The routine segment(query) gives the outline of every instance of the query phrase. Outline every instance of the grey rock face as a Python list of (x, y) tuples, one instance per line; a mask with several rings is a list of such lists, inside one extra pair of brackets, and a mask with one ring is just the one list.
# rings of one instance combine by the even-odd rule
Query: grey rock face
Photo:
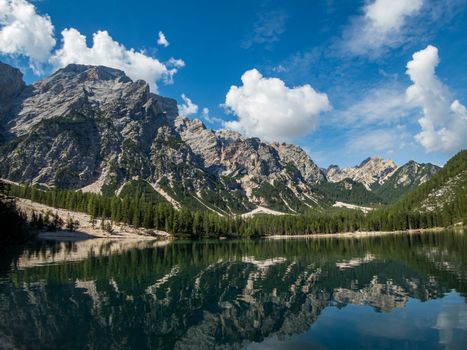
[(321, 183), (325, 181), (325, 177), (319, 168), (310, 158), (303, 149), (295, 145), (289, 144), (277, 144), (272, 144), (277, 150), (282, 161), (287, 164), (292, 164), (298, 169), (305, 180), (309, 183), (317, 184)]
[[(98, 66), (71, 65), (30, 86), (24, 86), (19, 71), (3, 64), (1, 70), (8, 72), (9, 82), (3, 82), (1, 90), (2, 106), (8, 106), (9, 113), (1, 119), (9, 141), (3, 142), (0, 158), (0, 176), (16, 181), (28, 181), (66, 188), (77, 188), (109, 194), (116, 193), (127, 182), (134, 179), (146, 181), (156, 190), (163, 192), (175, 201), (192, 208), (207, 209), (220, 213), (245, 212), (264, 202), (264, 196), (252, 191), (265, 183), (275, 186), (277, 182), (299, 200), (299, 193), (309, 191), (306, 185), (320, 180), (319, 175), (311, 175), (314, 163), (308, 158), (308, 164), (299, 168), (304, 172), (293, 179), (286, 168), (287, 163), (300, 162), (299, 158), (307, 156), (297, 148), (268, 144), (253, 138), (247, 139), (233, 132), (208, 130), (201, 122), (179, 118), (176, 101), (150, 93), (148, 85), (142, 81), (134, 82), (119, 70)], [(289, 210), (282, 199), (278, 199), (283, 209)]]
[[(160, 102), (162, 98), (150, 93), (148, 85), (142, 81), (133, 82), (121, 71), (105, 67), (94, 67), (78, 65), (70, 65), (47, 78), (32, 85), (24, 95), (15, 101), (15, 114), (8, 126), (14, 134), (21, 135), (28, 132), (33, 126), (46, 119), (66, 116), (72, 113), (80, 113), (89, 117), (100, 118), (111, 118), (117, 127), (122, 130), (132, 121), (139, 121), (156, 114), (160, 111), (162, 105), (167, 105), (168, 101)], [(176, 102), (172, 100), (171, 104), (176, 106)], [(174, 113), (173, 106), (169, 112)]]
[[(321, 171), (318, 167), (300, 147), (293, 145), (262, 142), (259, 138), (245, 138), (235, 132), (225, 130), (215, 131), (206, 128), (201, 121), (177, 117), (174, 124), (183, 141), (187, 143), (209, 171), (222, 177), (234, 178), (244, 191), (250, 200), (259, 204), (264, 204), (264, 199), (254, 191), (267, 184), (277, 187), (283, 187), (299, 200), (310, 200), (309, 196), (313, 196), (312, 186), (324, 182), (325, 178)], [(279, 205), (287, 208), (290, 205), (284, 197)]]
[(3, 176), (16, 181), (31, 181), (64, 188), (76, 188), (90, 181), (97, 175), (100, 158), (100, 140), (99, 129), (94, 121), (77, 116), (67, 119), (65, 128), (63, 120), (51, 119), (46, 123), (42, 123), (30, 133), (21, 138), (16, 139), (13, 143), (7, 145), (0, 156), (0, 169)]
[(11, 107), (11, 103), (14, 98), (21, 94), (25, 87), (25, 85), (22, 78), (22, 74), (19, 70), (1, 62), (0, 63), (0, 125), (4, 122)]
[(194, 209), (210, 210), (219, 214), (244, 213), (258, 206), (264, 206), (277, 211), (292, 212), (331, 204), (316, 187), (329, 181), (334, 182), (349, 177), (369, 187), (384, 182), (396, 168), (394, 162), (371, 157), (358, 167), (345, 169), (333, 167), (323, 172), (310, 158), (303, 149), (295, 145), (264, 142), (257, 138), (247, 138), (236, 132), (225, 130), (214, 131), (207, 128), (200, 121), (179, 117), (176, 100), (152, 94), (144, 81), (133, 81), (120, 70), (99, 66), (71, 65), (30, 86), (25, 85), (19, 70), (0, 63), (0, 176), (15, 181), (22, 181), (107, 194), (119, 194), (124, 185), (132, 180), (145, 181), (171, 203)]
[(345, 179), (350, 179), (356, 182), (362, 183), (368, 191), (371, 191), (380, 198), (382, 202), (391, 203), (396, 201), (416, 187), (431, 179), (440, 168), (432, 164), (420, 164), (412, 160), (406, 164), (399, 167), (391, 160), (385, 160), (379, 157), (371, 157), (366, 159), (359, 165), (355, 167), (347, 168), (342, 169), (336, 165), (331, 165), (325, 171), (328, 181), (333, 182), (344, 182)]
[(372, 187), (373, 191), (390, 202), (394, 202), (400, 198), (406, 193), (431, 179), (440, 168), (430, 163), (425, 164), (421, 164), (414, 161), (410, 161), (396, 170), (383, 184), (377, 184)]
[(430, 179), (440, 168), (432, 164), (421, 164), (414, 161), (411, 161), (406, 164), (400, 167), (397, 172), (395, 172), (391, 178), (394, 187), (405, 187), (413, 185), (419, 185), (424, 183)]
[(166, 125), (169, 117), (174, 118), (177, 110), (176, 102), (150, 93), (147, 84), (142, 81), (133, 82), (121, 71), (105, 67), (70, 65), (47, 78), (23, 89), (21, 94), (11, 95), (7, 100), (12, 106), (12, 113), (8, 121), (4, 124), (13, 141), (5, 145), (0, 155), (2, 176), (15, 180), (40, 182), (52, 186), (79, 188), (88, 185), (99, 177), (105, 168), (112, 168), (114, 185), (136, 175), (146, 177), (151, 175), (149, 160), (152, 142), (160, 127)]
[(346, 168), (340, 168), (334, 165), (330, 166), (326, 171), (326, 177), (331, 182), (339, 182), (347, 178), (363, 184), (369, 189), (374, 183), (381, 184), (397, 169), (397, 165), (391, 160), (385, 160), (379, 157), (370, 157), (365, 160), (358, 166)]

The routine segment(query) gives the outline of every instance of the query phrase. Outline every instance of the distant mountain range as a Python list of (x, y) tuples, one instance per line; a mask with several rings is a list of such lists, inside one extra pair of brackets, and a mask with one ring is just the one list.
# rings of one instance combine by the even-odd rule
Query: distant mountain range
[(144, 195), (156, 200), (170, 202), (173, 206), (213, 211), (222, 215), (245, 213), (260, 207), (291, 213), (311, 208), (324, 208), (332, 206), (336, 201), (362, 205), (370, 205), (393, 202), (432, 177), (440, 168), (432, 164), (420, 164), (412, 161), (398, 168), (394, 162), (376, 157), (368, 158), (358, 166), (350, 168), (331, 166), (327, 169), (320, 169), (302, 148), (292, 144), (266, 142), (256, 138), (248, 138), (232, 131), (207, 129), (201, 121), (180, 117), (175, 100), (150, 93), (148, 84), (141, 80), (134, 82), (121, 71), (101, 66), (69, 65), (50, 76), (29, 86), (23, 83), (21, 71), (0, 62), (0, 176), (11, 181), (37, 183), (45, 186), (74, 189), (111, 195)]

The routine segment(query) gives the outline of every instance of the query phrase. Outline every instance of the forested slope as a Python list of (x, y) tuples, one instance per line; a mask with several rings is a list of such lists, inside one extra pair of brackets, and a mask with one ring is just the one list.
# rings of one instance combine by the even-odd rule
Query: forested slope
[(414, 229), (436, 227), (446, 227), (460, 221), (467, 222), (467, 151), (461, 151), (455, 156), (431, 179), (392, 205), (382, 207), (365, 214), (358, 210), (334, 209), (320, 210), (310, 210), (304, 214), (276, 216), (264, 215), (251, 218), (243, 218), (239, 216), (222, 216), (209, 211), (190, 211), (186, 209), (177, 210), (167, 203), (155, 203), (143, 195), (141, 191), (130, 191), (141, 196), (110, 197), (78, 191), (54, 189), (40, 189), (34, 186), (13, 186), (12, 192), (14, 196), (26, 198), (55, 207), (85, 212), (96, 218), (105, 218), (117, 222), (123, 222), (134, 226), (164, 230), (178, 236), (188, 236), (193, 238), (226, 236), (231, 237), (246, 237), (279, 234), (292, 235), (296, 234), (331, 233), (353, 231), (381, 231)]

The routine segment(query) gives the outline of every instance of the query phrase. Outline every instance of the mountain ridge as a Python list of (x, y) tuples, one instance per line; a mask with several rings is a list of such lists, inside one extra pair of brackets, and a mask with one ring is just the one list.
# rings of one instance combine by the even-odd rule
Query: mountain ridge
[[(215, 211), (220, 215), (244, 213), (261, 206), (278, 211), (293, 213), (312, 208), (320, 210), (333, 204), (328, 192), (316, 189), (330, 182), (340, 182), (350, 175), (370, 192), (374, 183), (382, 185), (397, 168), (394, 162), (372, 157), (362, 162), (358, 171), (342, 170), (336, 166), (334, 175), (319, 168), (301, 147), (284, 143), (269, 143), (253, 137), (245, 137), (233, 131), (208, 129), (201, 121), (180, 117), (176, 101), (150, 92), (148, 84), (141, 80), (133, 81), (119, 70), (101, 66), (70, 65), (31, 85), (23, 84), (21, 71), (5, 64), (0, 64), (0, 71), (5, 72), (7, 83), (0, 83), (0, 97), (4, 108), (0, 110), (0, 126), (2, 130), (0, 161), (0, 176), (13, 181), (39, 183), (54, 187), (77, 189), (111, 195), (120, 194), (127, 184), (135, 181), (145, 188), (144, 192), (152, 190), (174, 206)], [(338, 200), (346, 194), (339, 189), (333, 188)]]

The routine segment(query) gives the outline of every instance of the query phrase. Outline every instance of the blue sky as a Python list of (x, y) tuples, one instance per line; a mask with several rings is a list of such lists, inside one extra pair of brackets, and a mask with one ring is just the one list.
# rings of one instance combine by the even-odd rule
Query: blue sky
[[(467, 144), (467, 25), (467, 0), (401, 0), (245, 1), (118, 1), (0, 0), (0, 60), (21, 67), (30, 83), (71, 62), (108, 65), (125, 70), (131, 78), (145, 78), (159, 94), (177, 99), (187, 117), (202, 119), (209, 128), (226, 127), (269, 140), (293, 142), (301, 145), (320, 166), (325, 167), (332, 163), (347, 166), (355, 165), (368, 156), (377, 155), (393, 159), (399, 164), (412, 160), (441, 164)], [(99, 32), (104, 53), (93, 47), (93, 34)], [(170, 45), (157, 44), (159, 32), (163, 33)], [(111, 44), (119, 45), (122, 51), (111, 57)], [(74, 45), (79, 41), (79, 34), (86, 36), (85, 48)], [(412, 68), (406, 73), (409, 61)]]

